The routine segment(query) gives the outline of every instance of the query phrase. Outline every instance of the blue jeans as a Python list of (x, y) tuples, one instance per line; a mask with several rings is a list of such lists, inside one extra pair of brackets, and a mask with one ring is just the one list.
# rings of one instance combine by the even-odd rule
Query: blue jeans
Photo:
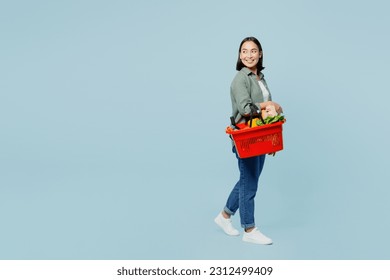
[(235, 153), (238, 160), (238, 165), (240, 173), (240, 177), (229, 196), (224, 211), (233, 216), (237, 210), (240, 209), (239, 213), (240, 213), (241, 226), (245, 229), (250, 228), (255, 226), (254, 211), (255, 208), (254, 201), (258, 187), (258, 181), (264, 165), (265, 159), (265, 155), (263, 155), (242, 159), (238, 157), (235, 146), (233, 146), (233, 152)]

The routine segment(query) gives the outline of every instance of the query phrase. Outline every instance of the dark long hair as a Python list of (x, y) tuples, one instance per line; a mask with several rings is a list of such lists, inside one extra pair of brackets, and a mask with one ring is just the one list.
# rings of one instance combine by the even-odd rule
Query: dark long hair
[[(242, 46), (245, 42), (250, 41), (254, 42), (258, 47), (260, 52), (262, 52), (262, 47), (259, 41), (254, 37), (247, 37), (243, 39), (239, 47), (237, 64), (236, 65), (236, 70), (239, 71), (245, 66), (242, 62), (240, 58), (240, 54)], [(258, 74), (266, 67), (263, 67), (263, 53), (257, 64), (257, 72)]]

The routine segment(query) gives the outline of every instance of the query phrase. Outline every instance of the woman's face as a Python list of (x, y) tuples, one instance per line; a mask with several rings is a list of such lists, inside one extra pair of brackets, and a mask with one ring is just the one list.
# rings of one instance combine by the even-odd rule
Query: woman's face
[(248, 42), (244, 42), (241, 48), (240, 53), (240, 59), (244, 65), (248, 68), (253, 71), (257, 71), (257, 64), (262, 55), (262, 53), (254, 42), (250, 41), (246, 41)]

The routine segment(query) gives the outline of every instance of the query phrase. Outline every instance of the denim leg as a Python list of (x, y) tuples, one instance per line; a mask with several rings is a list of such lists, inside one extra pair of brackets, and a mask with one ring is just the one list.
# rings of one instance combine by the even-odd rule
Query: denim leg
[(263, 168), (265, 159), (265, 155), (247, 158), (242, 159), (238, 157), (234, 146), (232, 151), (235, 153), (238, 160), (238, 165), (240, 173), (240, 177), (239, 180), (234, 187), (229, 196), (226, 205), (224, 209), (228, 214), (234, 215), (237, 210), (240, 209), (240, 213), (241, 225), (244, 228), (249, 228), (255, 226), (254, 213), (255, 206), (254, 201), (258, 187), (258, 180)]
[(240, 186), (239, 182), (237, 182), (230, 194), (227, 201), (225, 208), (224, 206), (224, 211), (230, 215), (234, 215), (238, 209), (239, 207), (239, 190)]

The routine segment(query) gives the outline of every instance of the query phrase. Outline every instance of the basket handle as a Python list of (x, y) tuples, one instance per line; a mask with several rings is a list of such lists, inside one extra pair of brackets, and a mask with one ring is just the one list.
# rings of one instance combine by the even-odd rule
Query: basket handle
[(231, 122), (231, 125), (234, 126), (235, 129), (239, 130), (240, 129), (236, 124), (234, 117), (235, 116), (231, 116), (230, 118)]
[(261, 114), (261, 112), (259, 108), (255, 104), (251, 103), (249, 104), (251, 111), (250, 116), (250, 120), (249, 127), (252, 127), (252, 122), (253, 116), (254, 114), (258, 114), (260, 119), (264, 125), (265, 123), (265, 122)]

